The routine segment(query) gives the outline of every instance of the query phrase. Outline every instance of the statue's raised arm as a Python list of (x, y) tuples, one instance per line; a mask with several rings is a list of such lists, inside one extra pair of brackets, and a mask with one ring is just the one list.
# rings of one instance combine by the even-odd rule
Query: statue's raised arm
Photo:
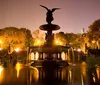
[(47, 11), (47, 12), (46, 16), (47, 14), (46, 21), (48, 24), (52, 24), (50, 23), (54, 20), (53, 15), (52, 13), (56, 10), (61, 9), (59, 8), (54, 8), (51, 10), (46, 7), (42, 5), (39, 5), (42, 7), (46, 9)]

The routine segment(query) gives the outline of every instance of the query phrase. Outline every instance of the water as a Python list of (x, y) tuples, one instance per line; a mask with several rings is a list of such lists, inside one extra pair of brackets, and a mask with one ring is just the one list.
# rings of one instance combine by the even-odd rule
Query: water
[(96, 71), (87, 70), (86, 65), (86, 63), (84, 62), (80, 63), (82, 64), (77, 64), (73, 66), (73, 65), (67, 67), (55, 69), (55, 67), (49, 66), (48, 68), (34, 67), (30, 66), (26, 66), (25, 64), (17, 62), (15, 65), (14, 65), (10, 63), (5, 64), (7, 65), (2, 65), (1, 63), (0, 68), (0, 85), (100, 85), (100, 68), (97, 68)]

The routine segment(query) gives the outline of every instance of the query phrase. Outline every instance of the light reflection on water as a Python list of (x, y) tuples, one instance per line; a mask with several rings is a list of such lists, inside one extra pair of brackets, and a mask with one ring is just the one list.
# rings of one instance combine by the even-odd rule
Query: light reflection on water
[(97, 77), (100, 81), (100, 67), (97, 67), (96, 69)]
[[(97, 67), (96, 72), (98, 74), (90, 74), (88, 76), (87, 71), (86, 63), (84, 62), (80, 64), (78, 64), (75, 66), (70, 66), (62, 68), (59, 68), (55, 70), (56, 69), (49, 69), (51, 68), (46, 69), (38, 67), (38, 68), (30, 66), (31, 67), (26, 66), (22, 63), (17, 62), (15, 66), (11, 65), (13, 64), (8, 64), (7, 67), (3, 67), (3, 65), (0, 65), (0, 85), (32, 85), (36, 84), (37, 85), (95, 85), (99, 85), (99, 82), (98, 84), (96, 83), (98, 78), (99, 81), (100, 79), (100, 68), (98, 68)], [(95, 83), (93, 84), (89, 83), (92, 81)], [(96, 79), (96, 75), (97, 75), (97, 77)], [(91, 77), (92, 75), (92, 79)]]
[(4, 67), (0, 66), (0, 85), (1, 83), (3, 78), (2, 74), (3, 68)]
[(19, 73), (22, 68), (22, 63), (21, 65), (18, 61), (18, 64), (17, 62), (15, 68), (17, 72), (17, 78), (19, 78)]

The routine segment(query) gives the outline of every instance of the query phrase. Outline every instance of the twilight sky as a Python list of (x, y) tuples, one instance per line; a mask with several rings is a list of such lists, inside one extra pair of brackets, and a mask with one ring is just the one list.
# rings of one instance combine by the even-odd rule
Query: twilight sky
[(53, 13), (54, 19), (53, 24), (57, 24), (61, 27), (60, 31), (68, 32), (79, 33), (80, 33), (82, 28), (86, 28), (84, 29), (87, 30), (89, 25), (93, 23), (95, 20), (100, 19), (100, 0), (0, 0), (0, 28), (2, 28), (12, 26), (20, 28), (23, 27), (30, 29), (32, 31), (33, 31), (39, 28), (40, 25), (45, 24), (46, 24), (46, 19), (45, 21), (46, 15), (46, 10), (38, 5), (40, 5), (40, 4), (45, 6), (51, 9), (57, 7), (62, 9), (56, 11)]

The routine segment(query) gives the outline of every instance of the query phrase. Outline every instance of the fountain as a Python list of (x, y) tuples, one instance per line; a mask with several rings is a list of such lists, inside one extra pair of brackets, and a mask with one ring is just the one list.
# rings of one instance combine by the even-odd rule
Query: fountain
[[(46, 31), (45, 37), (46, 43), (45, 41), (44, 45), (38, 46), (29, 46), (28, 49), (28, 62), (29, 60), (28, 64), (29, 62), (33, 62), (32, 65), (35, 66), (42, 66), (44, 63), (45, 60), (46, 64), (48, 64), (48, 62), (51, 63), (55, 63), (59, 66), (64, 66), (68, 65), (67, 59), (68, 55), (67, 57), (68, 49), (68, 47), (67, 46), (55, 45), (54, 44), (54, 35), (53, 31), (59, 30), (60, 28), (60, 26), (55, 24), (50, 23), (54, 20), (53, 17), (53, 13), (56, 9), (57, 10), (61, 8), (54, 8), (51, 10), (46, 7), (42, 5), (39, 5), (42, 7), (46, 9), (47, 11), (47, 15), (46, 20), (47, 24), (44, 24), (39, 27), (40, 29), (41, 30)], [(64, 57), (66, 58), (63, 58)]]

